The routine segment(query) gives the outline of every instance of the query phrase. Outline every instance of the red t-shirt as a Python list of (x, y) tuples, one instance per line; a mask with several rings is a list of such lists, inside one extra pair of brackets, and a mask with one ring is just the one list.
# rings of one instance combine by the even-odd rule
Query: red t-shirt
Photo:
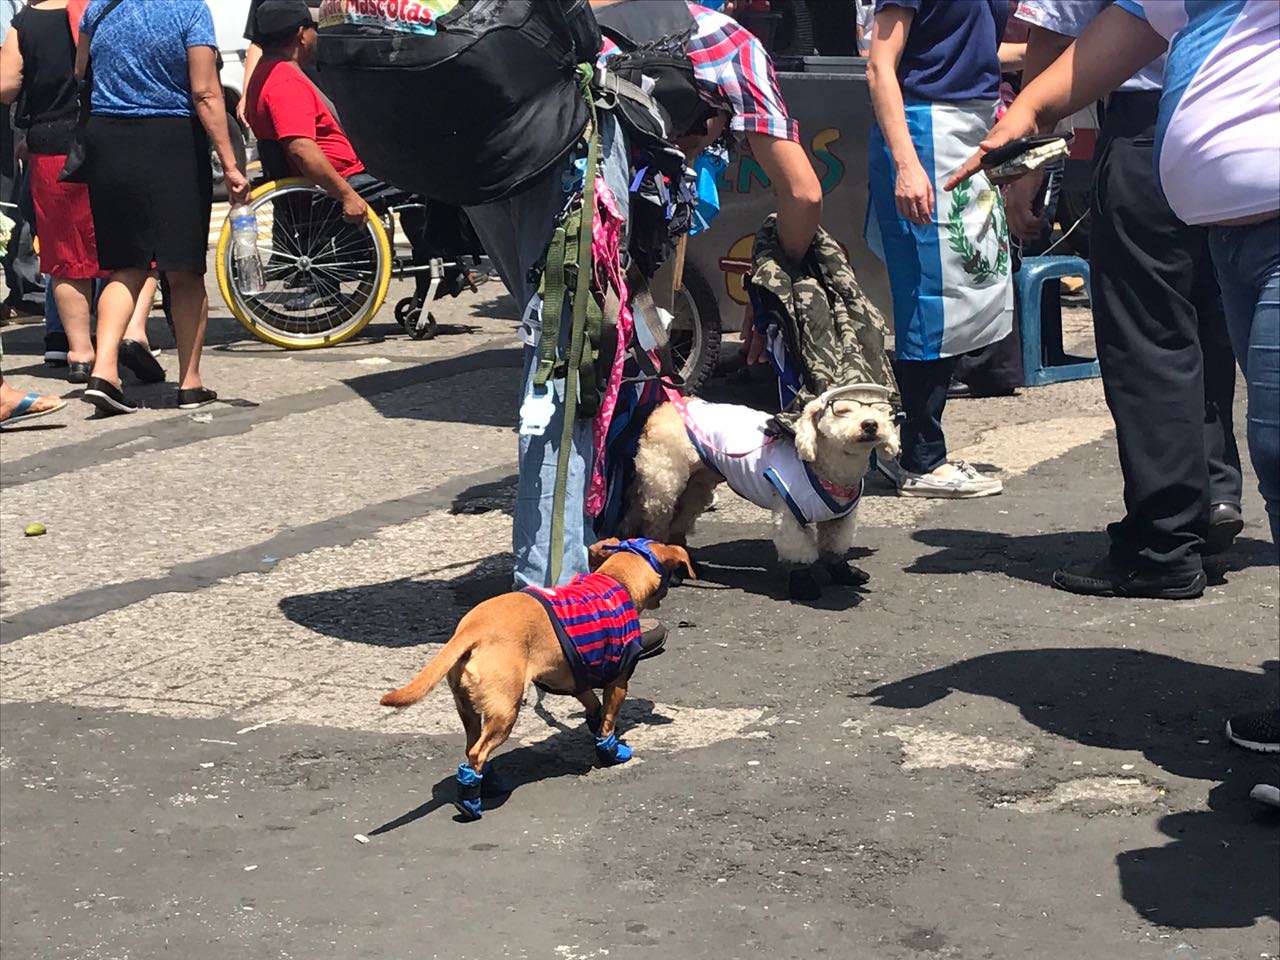
[[(342, 177), (349, 178), (366, 170), (339, 124), (308, 78), (290, 61), (263, 61), (253, 73), (246, 94), (246, 116), (255, 135), (260, 139), (280, 141), (282, 146), (288, 138), (306, 138), (316, 141), (324, 155)], [(291, 171), (295, 176), (301, 174), (290, 160)]]

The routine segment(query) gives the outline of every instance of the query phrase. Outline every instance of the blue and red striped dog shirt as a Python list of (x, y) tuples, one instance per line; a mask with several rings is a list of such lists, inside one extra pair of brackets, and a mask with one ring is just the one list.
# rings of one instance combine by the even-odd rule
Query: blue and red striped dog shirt
[(575, 678), (575, 693), (606, 686), (621, 676), (629, 676), (641, 652), (639, 617), (635, 607), (625, 588), (617, 580), (602, 574), (577, 575), (568, 585), (556, 588), (527, 587), (522, 591), (538, 599), (547, 611)]

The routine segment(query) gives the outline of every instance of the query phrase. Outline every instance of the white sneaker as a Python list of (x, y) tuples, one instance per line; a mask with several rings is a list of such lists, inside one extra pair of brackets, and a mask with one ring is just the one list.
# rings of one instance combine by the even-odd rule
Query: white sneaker
[(1252, 790), (1250, 795), (1254, 800), (1271, 805), (1271, 806), (1280, 807), (1280, 787), (1269, 784), (1263, 783), (1255, 786)]
[(936, 473), (918, 474), (903, 471), (898, 490), (900, 496), (953, 499), (965, 499), (999, 495), (1003, 489), (1002, 482), (998, 479), (980, 474), (966, 460), (947, 461), (952, 469), (941, 476)]

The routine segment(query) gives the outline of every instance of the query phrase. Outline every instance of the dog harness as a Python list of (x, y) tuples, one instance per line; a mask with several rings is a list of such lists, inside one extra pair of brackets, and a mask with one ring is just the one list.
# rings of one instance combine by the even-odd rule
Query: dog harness
[(842, 518), (854, 511), (862, 494), (862, 481), (856, 488), (844, 490), (827, 483), (816, 475), (809, 464), (800, 459), (793, 443), (786, 438), (768, 435), (766, 431), (773, 415), (738, 405), (709, 403), (695, 399), (688, 402), (684, 411), (687, 432), (703, 463), (718, 474), (736, 494), (764, 508), (772, 508), (774, 495), (781, 496), (798, 523), (805, 525)]
[(538, 600), (546, 609), (575, 679), (575, 693), (605, 687), (621, 676), (629, 675), (641, 653), (641, 635), (638, 613), (625, 588), (612, 577), (598, 573), (577, 576), (566, 585), (556, 588), (527, 587), (523, 591)]

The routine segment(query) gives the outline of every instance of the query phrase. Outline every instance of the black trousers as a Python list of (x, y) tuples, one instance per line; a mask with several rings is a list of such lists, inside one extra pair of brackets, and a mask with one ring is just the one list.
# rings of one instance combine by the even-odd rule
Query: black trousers
[(940, 466), (947, 460), (947, 446), (942, 424), (942, 416), (946, 404), (948, 388), (958, 361), (957, 356), (925, 361), (898, 361), (895, 368), (904, 416), (901, 428), (901, 453), (898, 464), (908, 473), (927, 474)]
[(1235, 369), (1219, 292), (1209, 252), (1207, 228), (1186, 226), (1170, 210), (1157, 179), (1153, 159), (1158, 93), (1120, 93), (1111, 98), (1102, 129), (1091, 216), (1091, 263), (1095, 335), (1107, 403), (1114, 419), (1124, 484), (1125, 518), (1108, 526), (1113, 559), (1143, 572), (1175, 575), (1198, 570), (1210, 503), (1241, 501), (1241, 473), (1232, 420)]

